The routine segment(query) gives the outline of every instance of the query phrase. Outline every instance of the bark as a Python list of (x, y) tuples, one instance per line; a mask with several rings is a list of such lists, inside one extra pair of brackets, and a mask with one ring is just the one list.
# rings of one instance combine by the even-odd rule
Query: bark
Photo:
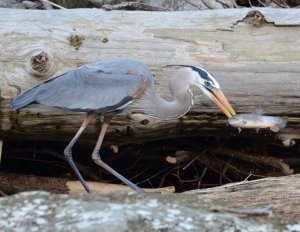
[(287, 216), (300, 218), (300, 174), (296, 175), (278, 177), (271, 177), (257, 180), (247, 181), (229, 184), (214, 188), (194, 190), (185, 193), (190, 194), (196, 194), (201, 195), (201, 197), (223, 201), (227, 207), (239, 208), (240, 207), (257, 207), (265, 205), (272, 205), (274, 213)]
[[(300, 14), (299, 10), (258, 8), (264, 18), (243, 21), (250, 9), (234, 9), (194, 12), (129, 12), (117, 11), (107, 12), (95, 9), (86, 9), (47, 11), (28, 11), (8, 9), (0, 9), (0, 51), (0, 138), (21, 136), (27, 139), (70, 139), (80, 125), (85, 114), (45, 108), (41, 110), (24, 109), (14, 113), (9, 107), (14, 96), (23, 91), (80, 65), (106, 59), (122, 57), (139, 60), (148, 65), (156, 76), (156, 87), (163, 97), (170, 99), (168, 87), (168, 76), (158, 68), (170, 64), (188, 64), (202, 67), (213, 73), (221, 85), (223, 91), (238, 113), (249, 112), (255, 107), (260, 107), (269, 115), (289, 115), (288, 127), (277, 134), (280, 138), (300, 138), (299, 116), (300, 108), (300, 77), (300, 47), (297, 38), (299, 34)], [(162, 121), (135, 114), (124, 117), (114, 117), (108, 131), (108, 135), (105, 141), (109, 143), (124, 143), (183, 136), (208, 135), (228, 136), (234, 129), (227, 126), (225, 118), (217, 107), (208, 99), (202, 96), (195, 88), (195, 105), (187, 115), (178, 120)], [(85, 133), (86, 138), (95, 138), (101, 125), (99, 120), (90, 125)]]
[[(69, 193), (71, 194), (84, 193), (86, 192), (80, 182), (81, 181), (74, 181), (63, 178), (45, 177), (10, 173), (0, 172), (0, 193), (5, 194), (14, 194), (19, 192), (28, 191), (38, 190), (45, 191), (62, 194)], [(133, 191), (130, 187), (123, 185), (104, 183), (96, 182), (87, 182), (91, 188), (93, 192), (102, 193), (108, 193), (118, 191)], [(176, 190), (173, 186), (169, 186), (169, 187), (149, 189), (144, 189), (145, 191), (150, 192), (172, 193)]]
[[(186, 192), (183, 194), (191, 194), (194, 199), (196, 194), (197, 195), (204, 199), (210, 199), (216, 202), (222, 202), (226, 207), (233, 208), (255, 208), (268, 205), (272, 205), (272, 211), (276, 214), (284, 215), (289, 217), (300, 218), (300, 174), (287, 176), (264, 178), (264, 179), (240, 182), (207, 189), (199, 189)], [(53, 178), (6, 173), (2, 172), (0, 176), (0, 189), (3, 193), (10, 194), (16, 193), (22, 191), (40, 190), (47, 191), (54, 193), (84, 193), (85, 191), (79, 181), (71, 181), (61, 178)], [(129, 187), (121, 185), (101, 183), (97, 182), (88, 182), (92, 190), (99, 193), (108, 193), (122, 190), (129, 191), (133, 191)], [(174, 187), (164, 187), (166, 188), (148, 189), (144, 190), (148, 192), (153, 192), (170, 193), (174, 192)]]

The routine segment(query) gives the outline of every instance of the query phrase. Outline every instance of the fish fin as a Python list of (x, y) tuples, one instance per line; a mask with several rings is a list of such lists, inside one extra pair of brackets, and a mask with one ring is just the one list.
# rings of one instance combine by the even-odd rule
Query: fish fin
[(238, 132), (241, 133), (242, 129), (240, 128), (238, 128)]
[(274, 132), (278, 132), (280, 130), (280, 126), (279, 125), (275, 125), (271, 127), (270, 126), (270, 130)]
[(251, 113), (255, 115), (260, 115), (264, 114), (263, 110), (259, 108), (254, 108), (256, 109), (253, 109)]
[(256, 129), (256, 133), (258, 133), (260, 129), (261, 128), (256, 128), (255, 131)]

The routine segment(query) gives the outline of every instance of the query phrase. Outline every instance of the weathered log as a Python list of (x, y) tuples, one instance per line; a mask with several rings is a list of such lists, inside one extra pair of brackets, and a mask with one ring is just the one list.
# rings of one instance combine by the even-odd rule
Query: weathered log
[(155, 232), (164, 231), (168, 232), (175, 231), (195, 231), (199, 232), (214, 231), (231, 231), (252, 232), (256, 231), (289, 232), (299, 232), (299, 220), (280, 216), (269, 215), (270, 209), (264, 206), (257, 209), (229, 209), (224, 207), (222, 203), (188, 195), (180, 194), (170, 194), (166, 195), (156, 194), (137, 194), (125, 192), (121, 192), (106, 194), (84, 194), (76, 195), (52, 194), (45, 192), (36, 191), (34, 192), (24, 192), (12, 196), (0, 198), (0, 231), (7, 231), (107, 231), (111, 232), (130, 231), (137, 231), (144, 232), (151, 231)]
[[(10, 173), (0, 172), (0, 191), (5, 194), (9, 195), (24, 191), (30, 191), (37, 190), (63, 194), (66, 193), (74, 194), (81, 193), (86, 193), (85, 189), (79, 181), (74, 181), (64, 178), (45, 177), (29, 175), (25, 175)], [(92, 182), (87, 182), (91, 188), (93, 192), (102, 193), (107, 193), (119, 191), (134, 191), (129, 187), (124, 185), (105, 183), (90, 181)], [(170, 187), (147, 189), (143, 188), (146, 192), (150, 192), (171, 193), (175, 192), (175, 186), (168, 186)]]
[[(41, 110), (23, 109), (16, 113), (10, 109), (10, 103), (16, 94), (80, 65), (106, 59), (122, 57), (140, 60), (149, 66), (156, 76), (158, 92), (165, 98), (171, 98), (167, 85), (168, 77), (158, 70), (159, 67), (170, 64), (189, 64), (203, 67), (213, 73), (220, 83), (225, 94), (237, 112), (248, 112), (257, 106), (262, 107), (268, 115), (289, 115), (289, 126), (277, 135), (286, 138), (300, 138), (299, 116), (300, 108), (300, 47), (297, 39), (300, 31), (300, 11), (291, 9), (279, 9), (257, 8), (264, 15), (253, 24), (251, 17), (243, 21), (250, 9), (238, 9), (191, 12), (131, 12), (123, 11), (109, 12), (93, 9), (62, 10), (56, 11), (31, 11), (0, 9), (0, 41), (0, 71), (0, 137), (15, 136), (23, 136), (27, 138), (69, 139), (79, 126), (85, 114), (66, 111), (45, 109)], [(195, 90), (195, 105), (189, 113), (181, 119), (165, 122), (135, 114), (124, 117), (115, 117), (109, 128), (106, 142), (131, 142), (151, 139), (195, 135), (228, 135), (233, 129), (226, 126), (225, 118), (214, 105)], [(90, 137), (98, 133), (101, 124), (98, 120), (88, 128), (85, 134)]]
[[(213, 201), (222, 202), (226, 207), (241, 208), (246, 208), (244, 207), (254, 208), (268, 205), (272, 205), (274, 213), (296, 218), (300, 218), (300, 174), (288, 176), (267, 178), (258, 180), (246, 181), (235, 183), (207, 189), (202, 189), (185, 192), (185, 194), (192, 194), (194, 199), (196, 195), (201, 195), (201, 198), (215, 200)], [(41, 190), (56, 193), (84, 193), (85, 191), (79, 181), (68, 181), (67, 179), (59, 178), (54, 178), (34, 176), (16, 174), (4, 173), (2, 172), (0, 176), (0, 190), (5, 193), (11, 194), (23, 191)], [(89, 182), (91, 188), (94, 192), (105, 193), (119, 191), (121, 190), (130, 191), (129, 187), (121, 185), (100, 183), (96, 182)], [(167, 188), (150, 189), (146, 189), (147, 192), (154, 192), (171, 193), (174, 191), (174, 187), (165, 187)]]
[(291, 217), (300, 218), (300, 174), (295, 175), (278, 177), (272, 177), (256, 180), (233, 183), (214, 188), (193, 190), (185, 193), (190, 194), (197, 194), (209, 199), (221, 201), (228, 207), (259, 207), (259, 206), (271, 204), (275, 213)]

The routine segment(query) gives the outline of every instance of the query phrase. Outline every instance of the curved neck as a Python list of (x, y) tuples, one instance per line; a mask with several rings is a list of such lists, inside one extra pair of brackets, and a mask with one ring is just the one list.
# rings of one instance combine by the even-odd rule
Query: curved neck
[(172, 101), (167, 101), (162, 98), (158, 95), (156, 95), (153, 99), (153, 108), (150, 113), (149, 111), (149, 116), (152, 116), (158, 118), (167, 120), (170, 119), (175, 119), (180, 117), (186, 114), (190, 109), (193, 104), (193, 98), (192, 94), (188, 88), (185, 93), (181, 95), (174, 97)]
[(172, 95), (172, 101), (166, 101), (156, 93), (156, 91), (153, 91), (152, 94), (146, 93), (150, 101), (148, 106), (143, 108), (144, 113), (150, 116), (161, 119), (165, 119), (165, 120), (178, 118), (182, 116), (188, 112), (193, 104), (193, 97), (192, 93), (190, 89), (189, 79), (185, 76), (180, 76), (176, 75), (169, 81), (169, 85), (170, 91)]

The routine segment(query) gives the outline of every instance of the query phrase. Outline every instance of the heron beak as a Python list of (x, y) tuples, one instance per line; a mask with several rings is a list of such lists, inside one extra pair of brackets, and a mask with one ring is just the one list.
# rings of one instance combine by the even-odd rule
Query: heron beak
[(225, 96), (221, 90), (211, 90), (211, 98), (215, 103), (224, 113), (228, 118), (232, 118), (235, 114), (236, 115), (235, 111), (233, 109)]

